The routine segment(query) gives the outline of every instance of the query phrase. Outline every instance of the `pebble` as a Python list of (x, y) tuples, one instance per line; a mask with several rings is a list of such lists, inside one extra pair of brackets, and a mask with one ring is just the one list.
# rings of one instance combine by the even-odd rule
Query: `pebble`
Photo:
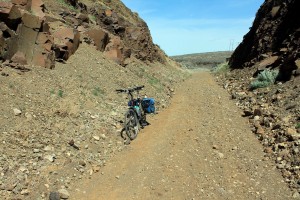
[(79, 165), (84, 166), (82, 167), (86, 166), (86, 162), (82, 160), (80, 162), (79, 160)]
[(300, 194), (298, 192), (294, 192), (293, 194), (293, 198), (299, 198), (300, 196)]
[(49, 200), (60, 200), (60, 194), (57, 192), (50, 192), (49, 196)]
[(260, 120), (260, 116), (256, 115), (255, 117), (254, 115), (254, 121), (256, 121)]
[(22, 111), (16, 108), (14, 108), (13, 111), (15, 116), (18, 116), (22, 114)]
[(26, 112), (25, 114), (25, 118), (26, 117), (28, 121), (32, 120), (33, 117), (30, 113)]
[(27, 195), (31, 192), (27, 189), (24, 189), (21, 191), (21, 195)]
[(104, 139), (106, 139), (107, 138), (105, 134), (101, 134), (101, 138)]
[(62, 189), (58, 190), (59, 195), (61, 199), (68, 199), (70, 196), (69, 192), (65, 189)]
[(51, 161), (49, 162), (54, 162), (54, 156), (50, 155), (48, 155), (44, 156), (45, 159)]
[(219, 158), (222, 158), (220, 159), (224, 158), (224, 154), (219, 152), (218, 154)]
[(97, 141), (101, 140), (100, 139), (100, 137), (98, 136), (93, 136), (93, 138)]
[(34, 154), (35, 153), (39, 153), (41, 151), (38, 149), (33, 149)]

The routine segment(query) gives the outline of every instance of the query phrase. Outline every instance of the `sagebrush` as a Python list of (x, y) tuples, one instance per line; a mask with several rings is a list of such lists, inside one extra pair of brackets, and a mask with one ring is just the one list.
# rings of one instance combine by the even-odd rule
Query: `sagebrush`
[(259, 88), (263, 88), (275, 83), (276, 80), (279, 74), (279, 70), (271, 70), (267, 69), (259, 73), (255, 81), (251, 82), (250, 87), (250, 89), (254, 90), (255, 89)]
[(229, 62), (223, 62), (225, 63), (218, 64), (213, 71), (216, 73), (223, 73), (229, 71), (230, 67), (228, 63)]

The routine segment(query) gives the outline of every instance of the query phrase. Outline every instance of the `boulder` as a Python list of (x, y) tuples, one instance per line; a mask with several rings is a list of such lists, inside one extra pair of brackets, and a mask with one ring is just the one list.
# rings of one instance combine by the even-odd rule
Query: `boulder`
[(277, 16), (279, 9), (280, 11), (280, 6), (276, 6), (272, 8), (271, 13), (272, 18), (276, 17), (276, 14)]
[(43, 0), (28, 0), (27, 6), (27, 10), (31, 11), (32, 13), (40, 18), (44, 18), (45, 16), (45, 12), (44, 14), (45, 7), (43, 2), (41, 1)]
[[(36, 15), (26, 12), (22, 15), (21, 22), (16, 31), (7, 42), (9, 47), (5, 59), (8, 59), (20, 64), (28, 63), (29, 64), (40, 66), (47, 68), (53, 68), (55, 63), (55, 57), (52, 48), (54, 40), (49, 31), (49, 27), (47, 23), (43, 19)], [(17, 14), (14, 16), (18, 16)], [(5, 27), (1, 28), (4, 29)], [(47, 32), (40, 32), (45, 31)]]
[(40, 29), (43, 22), (43, 20), (37, 16), (35, 15), (33, 15), (29, 13), (25, 13), (22, 18), (22, 21), (25, 26), (32, 29)]
[(75, 53), (75, 52), (78, 48), (80, 43), (80, 34), (78, 30), (71, 28), (63, 28), (57, 31), (58, 32), (53, 33), (55, 46), (55, 57), (58, 59), (68, 60), (68, 59), (71, 55)]
[(2, 16), (7, 17), (9, 14), (13, 6), (13, 4), (9, 2), (0, 2), (0, 19), (3, 20), (1, 17)]
[(8, 18), (8, 19), (13, 20), (20, 20), (22, 17), (24, 13), (24, 11), (17, 6), (13, 5), (9, 13)]
[(263, 70), (267, 67), (273, 64), (278, 60), (278, 56), (273, 56), (266, 58), (259, 63), (258, 66), (258, 70)]
[(98, 29), (91, 29), (85, 32), (85, 34), (90, 38), (93, 40), (95, 47), (96, 45), (97, 50), (104, 51), (109, 41), (109, 39), (108, 35), (105, 31)]
[(125, 64), (124, 63), (124, 58), (122, 53), (123, 45), (121, 40), (120, 37), (114, 37), (112, 38), (111, 38), (109, 43), (105, 48), (105, 53), (104, 51), (105, 56), (113, 60), (117, 63), (121, 65)]
[(52, 52), (46, 53), (46, 54), (41, 51), (36, 51), (36, 55), (33, 58), (31, 62), (33, 62), (31, 63), (37, 66), (41, 66), (46, 68), (53, 69), (55, 66), (55, 56), (54, 52)]
[(23, 65), (27, 65), (27, 61), (23, 52), (17, 51), (19, 52), (15, 53), (11, 59), (12, 62), (15, 63)]

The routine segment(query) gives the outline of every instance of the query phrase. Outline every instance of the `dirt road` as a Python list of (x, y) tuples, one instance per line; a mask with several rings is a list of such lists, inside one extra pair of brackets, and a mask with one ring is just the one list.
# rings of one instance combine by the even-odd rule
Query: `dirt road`
[(247, 120), (241, 117), (241, 112), (229, 99), (229, 95), (215, 83), (212, 76), (207, 72), (197, 72), (178, 88), (169, 108), (155, 116), (150, 121), (151, 125), (145, 128), (129, 146), (126, 150), (113, 157), (101, 171), (74, 188), (77, 191), (72, 191), (71, 199), (87, 199), (91, 200), (112, 199), (252, 199), (291, 199), (291, 192), (272, 162), (264, 158), (263, 148), (250, 130)]

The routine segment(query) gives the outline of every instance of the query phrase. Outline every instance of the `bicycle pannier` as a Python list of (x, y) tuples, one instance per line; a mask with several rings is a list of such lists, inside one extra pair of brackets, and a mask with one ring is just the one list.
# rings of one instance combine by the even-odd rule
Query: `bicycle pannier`
[(155, 102), (153, 98), (144, 98), (142, 101), (142, 107), (145, 113), (154, 113), (155, 111)]

